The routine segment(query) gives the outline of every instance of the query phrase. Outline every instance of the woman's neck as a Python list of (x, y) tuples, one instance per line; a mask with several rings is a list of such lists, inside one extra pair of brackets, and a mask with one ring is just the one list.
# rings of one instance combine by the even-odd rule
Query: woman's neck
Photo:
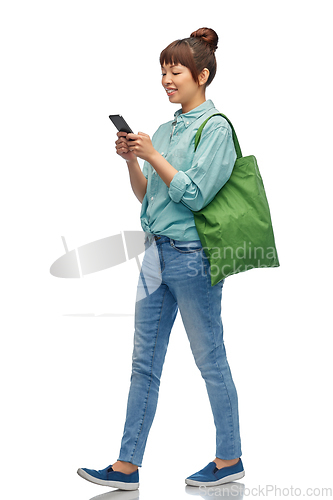
[(182, 114), (188, 113), (190, 111), (194, 109), (202, 104), (206, 101), (206, 99), (205, 95), (201, 95), (187, 103), (182, 104)]

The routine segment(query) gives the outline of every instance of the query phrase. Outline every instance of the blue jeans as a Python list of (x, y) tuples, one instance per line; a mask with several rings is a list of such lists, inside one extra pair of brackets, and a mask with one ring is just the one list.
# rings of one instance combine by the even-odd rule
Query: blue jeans
[(161, 374), (171, 331), (179, 308), (181, 316), (195, 361), (205, 382), (216, 428), (216, 457), (227, 460), (241, 457), (241, 451), (237, 394), (226, 356), (223, 338), (223, 329), (221, 317), (221, 305), (223, 281), (211, 287), (209, 262), (202, 247), (200, 240), (190, 241), (178, 241), (165, 236), (158, 237), (147, 233), (145, 244), (146, 249), (142, 264), (137, 291), (135, 311), (135, 325), (131, 380), (128, 397), (126, 419), (118, 460), (126, 461), (141, 466), (148, 435), (153, 421), (157, 405)]

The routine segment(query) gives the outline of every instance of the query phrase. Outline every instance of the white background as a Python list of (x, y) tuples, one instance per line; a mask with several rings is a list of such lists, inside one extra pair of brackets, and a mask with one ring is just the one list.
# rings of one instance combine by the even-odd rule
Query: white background
[[(228, 278), (224, 286), (223, 313), (225, 344), (238, 393), (246, 489), (272, 485), (282, 488), (333, 487), (331, 469), (332, 424), (331, 315), (332, 216), (331, 159), (332, 130), (331, 23), (329, 2), (286, 1), (128, 2), (69, 0), (52, 1), (2, 2), (0, 14), (1, 60), (1, 199), (2, 306), (1, 347), (1, 498), (88, 499), (109, 490), (86, 482), (75, 474), (78, 467), (101, 469), (117, 460), (124, 423), (131, 365), (135, 295), (138, 271), (134, 261), (76, 280), (51, 277), (50, 265), (65, 252), (61, 236), (65, 237), (69, 249), (127, 230), (140, 230), (140, 204), (131, 191), (126, 164), (114, 153), (115, 129), (108, 118), (109, 113), (121, 113), (135, 131), (153, 134), (158, 125), (171, 119), (180, 105), (171, 105), (160, 84), (159, 54), (172, 40), (188, 37), (192, 31), (207, 25), (219, 34), (218, 73), (207, 94), (218, 109), (232, 120), (244, 155), (255, 154), (269, 199), (281, 268), (257, 270)], [(203, 379), (195, 365), (181, 320), (177, 316), (165, 361), (156, 416), (149, 436), (140, 477), (140, 498), (145, 499), (186, 496), (184, 479), (215, 458), (215, 428)]]

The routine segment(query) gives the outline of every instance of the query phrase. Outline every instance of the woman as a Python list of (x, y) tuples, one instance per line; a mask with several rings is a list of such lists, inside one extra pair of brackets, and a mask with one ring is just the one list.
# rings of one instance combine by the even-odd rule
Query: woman
[[(209, 264), (197, 233), (192, 210), (196, 211), (207, 205), (230, 177), (236, 158), (231, 129), (227, 121), (219, 115), (210, 119), (204, 128), (198, 148), (194, 154), (194, 137), (201, 123), (207, 118), (217, 112), (211, 100), (207, 100), (204, 93), (216, 74), (215, 52), (219, 36), (212, 29), (202, 28), (192, 33), (189, 38), (173, 42), (161, 52), (162, 83), (170, 102), (181, 104), (181, 109), (176, 112), (173, 120), (160, 126), (152, 139), (145, 133), (131, 134), (119, 132), (116, 147), (117, 152), (127, 163), (133, 191), (142, 204), (141, 224), (146, 236), (145, 243), (146, 249), (139, 280), (135, 313), (135, 326), (131, 381), (128, 399), (126, 420), (118, 460), (103, 470), (78, 469), (78, 473), (89, 481), (122, 489), (136, 489), (139, 485), (139, 473), (148, 435), (156, 410), (161, 374), (171, 330), (179, 308), (195, 361), (205, 381), (216, 427), (216, 457), (198, 472), (186, 478), (186, 483), (194, 486), (223, 484), (245, 476), (241, 458), (237, 394), (230, 371), (224, 346), (221, 316), (222, 281), (211, 287)], [(138, 156), (145, 161), (142, 171), (137, 160)]]

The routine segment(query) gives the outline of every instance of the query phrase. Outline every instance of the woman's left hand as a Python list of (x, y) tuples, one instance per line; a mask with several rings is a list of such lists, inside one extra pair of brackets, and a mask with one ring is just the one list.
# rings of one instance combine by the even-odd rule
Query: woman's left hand
[[(156, 151), (153, 146), (150, 137), (146, 134), (142, 132), (138, 132), (138, 134), (134, 134), (130, 133), (126, 135), (127, 144), (130, 151), (131, 151), (138, 157), (149, 162), (149, 160)], [(128, 139), (132, 139), (131, 141)]]

